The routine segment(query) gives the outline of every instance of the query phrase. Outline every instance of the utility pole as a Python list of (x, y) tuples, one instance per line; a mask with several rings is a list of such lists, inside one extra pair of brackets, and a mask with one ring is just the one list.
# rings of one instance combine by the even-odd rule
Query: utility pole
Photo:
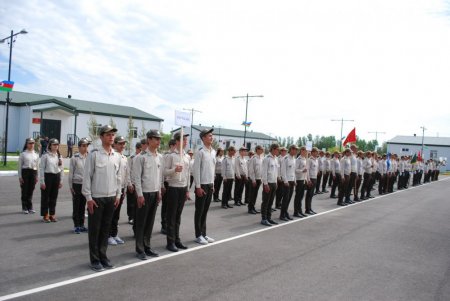
[(249, 98), (254, 98), (259, 97), (261, 98), (265, 96), (261, 95), (255, 95), (249, 96), (248, 92), (246, 96), (235, 96), (231, 97), (234, 99), (239, 98), (246, 98), (246, 105), (244, 127), (244, 147), (247, 147), (245, 146), (246, 142), (247, 124), (248, 102)]
[[(377, 139), (378, 134), (386, 134), (386, 132), (372, 131), (367, 132), (370, 133), (374, 133), (375, 135), (375, 139), (377, 142), (378, 145), (378, 137)], [(376, 145), (374, 151), (376, 151), (377, 147)]]
[(425, 130), (428, 130), (424, 127), (426, 126), (422, 126), (419, 128), (421, 128), (423, 132), (422, 136), (422, 140), (421, 153), (421, 157), (424, 158), (423, 150), (424, 148), (424, 134)]
[(188, 111), (192, 112), (191, 113), (191, 122), (190, 137), (189, 148), (192, 149), (192, 131), (193, 121), (193, 117), (195, 112), (202, 113), (201, 111), (197, 110), (196, 110), (193, 108), (188, 109), (184, 108), (183, 109), (183, 110)]
[(342, 141), (343, 135), (342, 137), (343, 133), (343, 123), (346, 122), (354, 122), (354, 120), (345, 120), (342, 118), (337, 120), (335, 119), (330, 120), (334, 122), (338, 121), (341, 122), (341, 126), (340, 143), (340, 151), (342, 151)]

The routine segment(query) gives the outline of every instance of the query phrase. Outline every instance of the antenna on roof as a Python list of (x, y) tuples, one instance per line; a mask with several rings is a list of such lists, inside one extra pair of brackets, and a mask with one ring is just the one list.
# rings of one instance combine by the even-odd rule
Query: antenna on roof
[(70, 99), (73, 97), (69, 94), (68, 97)]

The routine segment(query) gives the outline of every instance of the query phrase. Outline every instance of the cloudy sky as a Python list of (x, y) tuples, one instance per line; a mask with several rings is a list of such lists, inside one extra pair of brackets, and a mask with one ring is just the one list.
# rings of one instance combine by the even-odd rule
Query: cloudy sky
[[(379, 137), (380, 142), (396, 135), (422, 134), (420, 127), (425, 124), (427, 136), (450, 136), (450, 2), (434, 0), (403, 0), (241, 1), (227, 0), (165, 1), (34, 1), (16, 0), (13, 5), (0, 5), (0, 39), (12, 30), (19, 31), (24, 27), (30, 34), (19, 36), (13, 50), (13, 78), (16, 90), (64, 97), (71, 93), (73, 98), (134, 106), (165, 119), (164, 131), (174, 128), (174, 109), (193, 108), (202, 112), (194, 115), (194, 123), (239, 129), (245, 115), (245, 101), (231, 98), (248, 94), (265, 96), (250, 101), (248, 120), (252, 122), (251, 130), (279, 136), (330, 135), (340, 136), (340, 123), (330, 120), (343, 118), (355, 120), (344, 124), (344, 136), (354, 127), (361, 138), (375, 139), (371, 131), (387, 132)], [(8, 46), (0, 44), (0, 77), (7, 79)]]

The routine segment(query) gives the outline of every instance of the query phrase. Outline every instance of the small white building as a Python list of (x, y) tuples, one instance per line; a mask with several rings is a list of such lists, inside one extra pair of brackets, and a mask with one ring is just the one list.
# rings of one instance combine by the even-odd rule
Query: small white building
[[(422, 158), (425, 160), (431, 159), (441, 161), (447, 161), (448, 158), (450, 158), (450, 137), (435, 137), (409, 136), (395, 136), (395, 137), (387, 141), (387, 152), (394, 153), (400, 156), (405, 155), (412, 155), (421, 153)], [(441, 171), (449, 170), (449, 166), (448, 165), (440, 167)], [(422, 140), (423, 138), (423, 155), (422, 152)]]
[[(156, 129), (161, 130), (163, 119), (140, 110), (133, 107), (73, 99), (69, 96), (66, 98), (13, 91), (10, 95), (11, 101), (9, 109), (8, 144), (8, 152), (14, 152), (22, 149), (26, 137), (43, 137), (56, 138), (60, 141), (62, 148), (66, 145), (70, 137), (77, 144), (79, 138), (90, 137), (88, 124), (94, 119), (98, 127), (113, 122), (116, 126), (120, 135), (128, 137), (130, 116), (133, 123), (132, 138), (131, 142), (133, 146), (139, 140), (138, 135), (144, 130)], [(3, 149), (5, 133), (6, 105), (6, 92), (0, 90), (0, 114), (1, 118), (0, 127), (1, 148)]]
[[(225, 149), (232, 145), (238, 148), (244, 145), (244, 135), (245, 137), (245, 146), (250, 150), (254, 150), (257, 145), (261, 145), (265, 148), (268, 148), (273, 143), (277, 143), (276, 139), (266, 134), (249, 130), (246, 131), (229, 129), (211, 126), (193, 125), (192, 128), (192, 133), (190, 127), (184, 127), (183, 129), (184, 133), (192, 135), (189, 138), (188, 147), (194, 150), (198, 150), (202, 146), (202, 142), (199, 136), (200, 132), (205, 129), (214, 128), (214, 142), (216, 146)], [(172, 135), (180, 130), (180, 127), (172, 131)]]

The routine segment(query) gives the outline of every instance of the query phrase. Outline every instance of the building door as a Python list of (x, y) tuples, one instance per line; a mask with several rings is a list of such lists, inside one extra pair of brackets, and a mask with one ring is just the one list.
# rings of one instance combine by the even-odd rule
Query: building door
[(60, 139), (61, 129), (61, 120), (42, 119), (41, 128), (41, 134), (44, 136), (51, 138), (54, 138), (58, 139), (61, 143)]
[(246, 147), (250, 152), (251, 148), (252, 142), (247, 142), (246, 145), (247, 143)]

